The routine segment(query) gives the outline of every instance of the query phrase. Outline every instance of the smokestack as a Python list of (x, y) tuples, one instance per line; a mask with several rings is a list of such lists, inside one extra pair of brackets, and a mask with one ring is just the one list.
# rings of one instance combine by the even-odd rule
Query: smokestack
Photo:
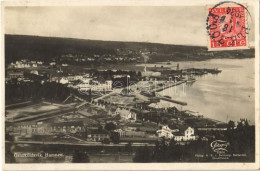
[(145, 64), (149, 59), (149, 56), (146, 55), (142, 53), (141, 54), (144, 59)]

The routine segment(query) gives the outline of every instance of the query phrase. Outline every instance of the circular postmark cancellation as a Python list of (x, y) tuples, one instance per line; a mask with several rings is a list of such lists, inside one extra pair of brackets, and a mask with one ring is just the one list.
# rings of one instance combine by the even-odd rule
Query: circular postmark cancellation
[(229, 1), (224, 1), (211, 7), (206, 8), (208, 13), (206, 23), (206, 27), (208, 34), (208, 50), (218, 50), (247, 49), (249, 48), (248, 39), (248, 35), (249, 29), (247, 26), (247, 14), (251, 15), (246, 7), (246, 6), (235, 2)]

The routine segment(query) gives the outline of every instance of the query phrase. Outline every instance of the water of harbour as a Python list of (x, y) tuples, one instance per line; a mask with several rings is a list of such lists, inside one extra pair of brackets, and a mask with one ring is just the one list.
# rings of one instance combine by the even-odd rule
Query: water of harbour
[[(195, 77), (197, 81), (192, 83), (188, 83), (184, 85), (180, 85), (176, 87), (171, 87), (159, 93), (162, 95), (166, 95), (171, 97), (174, 99), (187, 102), (188, 106), (183, 106), (181, 110), (190, 110), (201, 113), (206, 117), (226, 122), (230, 120), (237, 121), (241, 118), (247, 118), (250, 122), (250, 124), (254, 124), (255, 120), (255, 113), (254, 78), (254, 59), (213, 59), (213, 60), (190, 62), (172, 62), (168, 65), (164, 63), (156, 64), (158, 67), (162, 65), (173, 68), (178, 64), (180, 65), (180, 69), (191, 68), (208, 68), (210, 69), (217, 68), (223, 71), (217, 75), (208, 74)], [(154, 64), (150, 65), (154, 67)]]

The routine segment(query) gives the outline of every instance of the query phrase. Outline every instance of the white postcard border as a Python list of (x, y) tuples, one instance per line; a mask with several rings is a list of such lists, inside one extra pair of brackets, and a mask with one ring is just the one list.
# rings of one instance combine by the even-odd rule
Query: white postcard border
[[(256, 149), (255, 163), (145, 163), (127, 163), (129, 164), (121, 163), (91, 163), (81, 164), (69, 163), (59, 164), (55, 163), (27, 164), (5, 164), (5, 145), (4, 134), (5, 136), (4, 127), (4, 120), (2, 117), (2, 162), (3, 170), (73, 170), (224, 170), (238, 170), (259, 169), (260, 158), (259, 157), (259, 128), (260, 118), (259, 114), (260, 110), (259, 105), (259, 36), (259, 2), (256, 0), (236, 0), (236, 2), (242, 3), (246, 3), (255, 6), (255, 77), (255, 125), (256, 141), (255, 145)], [(206, 1), (206, 0), (195, 1), (187, 0), (183, 1), (179, 0), (161, 1), (144, 1), (146, 0), (138, 1), (116, 1), (105, 0), (101, 1), (14, 1), (2, 2), (2, 19), (4, 18), (4, 11), (3, 9), (7, 6), (80, 6), (128, 6), (166, 6), (170, 5), (179, 6), (192, 6), (212, 4), (220, 2), (219, 0)], [(2, 57), (1, 68), (1, 85), (2, 95), (1, 99), (2, 111), (2, 116), (4, 116), (4, 105), (5, 107), (4, 100), (5, 102), (4, 93), (4, 85), (5, 79), (4, 75), (5, 71), (4, 58), (4, 23), (2, 20), (1, 25), (2, 35), (1, 33), (2, 42), (1, 40), (2, 45), (1, 52)]]

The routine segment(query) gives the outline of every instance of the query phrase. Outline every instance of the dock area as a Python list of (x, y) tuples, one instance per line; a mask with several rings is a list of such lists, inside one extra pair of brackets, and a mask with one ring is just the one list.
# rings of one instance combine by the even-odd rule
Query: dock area
[(187, 81), (177, 81), (179, 82), (170, 83), (169, 85), (158, 88), (154, 90), (151, 91), (154, 92), (156, 96), (157, 97), (161, 100), (163, 100), (174, 103), (185, 106), (187, 105), (187, 102), (185, 102), (181, 101), (168, 98), (165, 97), (160, 95), (161, 94), (155, 93), (158, 92), (163, 91), (165, 89), (175, 86), (180, 85), (186, 82)]
[(174, 103), (184, 106), (188, 105), (187, 104), (187, 102), (184, 102), (176, 100), (171, 99), (164, 97), (159, 97), (160, 100), (163, 100)]
[(168, 85), (157, 88), (156, 88), (150, 92), (159, 92), (164, 90), (165, 89), (175, 86), (180, 85), (186, 82), (185, 80), (176, 82), (172, 83), (169, 83)]

